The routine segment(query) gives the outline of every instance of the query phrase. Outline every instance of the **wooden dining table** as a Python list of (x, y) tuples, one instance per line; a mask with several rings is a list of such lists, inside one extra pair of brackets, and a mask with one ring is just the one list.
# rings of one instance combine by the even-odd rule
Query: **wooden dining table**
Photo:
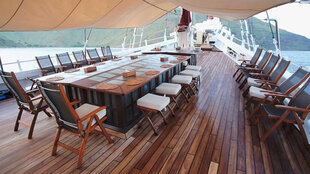
[[(170, 82), (172, 77), (184, 69), (183, 64), (186, 60), (190, 64), (194, 64), (197, 62), (191, 56), (181, 55), (152, 54), (148, 55), (141, 55), (134, 59), (127, 57), (115, 60), (111, 60), (79, 68), (75, 70), (71, 70), (38, 78), (37, 80), (45, 82), (61, 84), (64, 85), (68, 96), (71, 101), (80, 100), (81, 104), (85, 102), (99, 106), (107, 106), (107, 119), (104, 124), (108, 128), (122, 133), (126, 133), (129, 130), (143, 118), (142, 114), (139, 109), (136, 108), (136, 101), (141, 97), (150, 92), (153, 92), (158, 85), (164, 82)], [(123, 77), (123, 72), (126, 72), (136, 70), (135, 76), (129, 77)], [(96, 66), (97, 71), (86, 73), (84, 72), (84, 68), (92, 67)], [(102, 84), (104, 87), (106, 84), (111, 85), (111, 89), (101, 88)], [(163, 63), (160, 59), (164, 57), (169, 59)], [(137, 82), (137, 84), (129, 84), (133, 81)], [(147, 74), (152, 71), (152, 75)]]

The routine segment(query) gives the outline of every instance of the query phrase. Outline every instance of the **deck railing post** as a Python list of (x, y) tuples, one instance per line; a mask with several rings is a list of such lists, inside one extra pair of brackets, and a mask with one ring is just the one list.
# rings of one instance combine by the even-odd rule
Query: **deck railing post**
[(20, 60), (15, 61), (17, 62), (18, 67), (20, 71), (21, 72), (22, 72), (22, 68), (21, 65)]

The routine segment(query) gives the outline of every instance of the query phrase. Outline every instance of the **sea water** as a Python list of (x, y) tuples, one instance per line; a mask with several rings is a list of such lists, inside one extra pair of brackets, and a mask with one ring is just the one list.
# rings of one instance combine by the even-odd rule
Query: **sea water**
[[(55, 53), (62, 53), (67, 52), (72, 53), (72, 51), (76, 51), (83, 50), (83, 47), (68, 47), (64, 48), (54, 47), (45, 47), (43, 48), (0, 48), (0, 55), (2, 62), (4, 65), (4, 69), (11, 71), (19, 72), (20, 70), (25, 71), (39, 68), (36, 62), (34, 61), (36, 56), (51, 55), (53, 63), (57, 65), (58, 63), (55, 57)], [(281, 53), (283, 57), (284, 57), (292, 62), (292, 64), (289, 69), (289, 71), (293, 71), (299, 66), (307, 67), (310, 71), (310, 51), (282, 51)], [(113, 53), (121, 51), (121, 48), (112, 48)], [(18, 60), (22, 62), (19, 67), (16, 63)], [(98, 49), (99, 56), (102, 52)], [(71, 56), (72, 61), (74, 56)]]

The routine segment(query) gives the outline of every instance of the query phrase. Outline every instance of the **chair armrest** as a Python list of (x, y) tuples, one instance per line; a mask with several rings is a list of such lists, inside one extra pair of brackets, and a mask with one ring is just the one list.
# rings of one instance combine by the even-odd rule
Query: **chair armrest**
[(91, 59), (89, 60), (88, 60), (90, 64), (92, 64), (96, 63), (96, 61)]
[(284, 94), (270, 93), (266, 93), (268, 94), (263, 94), (267, 97), (269, 96), (278, 97), (291, 98), (293, 98), (291, 96)]
[(89, 118), (93, 116), (100, 111), (107, 108), (105, 107), (107, 106), (103, 106), (101, 107), (100, 107), (94, 110), (88, 114), (86, 115), (81, 118), (80, 119), (81, 122), (83, 122), (83, 121), (88, 119)]
[(60, 71), (65, 71), (66, 70), (66, 66), (61, 66), (59, 67)]
[(74, 62), (74, 67), (77, 68), (81, 67), (81, 64), (77, 62), (75, 64)]
[(31, 93), (36, 92), (39, 90), (37, 89), (34, 89), (26, 91), (27, 94)]
[(306, 112), (310, 112), (310, 110), (304, 108), (300, 108), (291, 106), (281, 105), (275, 105), (276, 108), (281, 109), (286, 109), (295, 111)]
[(76, 100), (72, 102), (69, 103), (72, 105), (73, 105), (77, 104), (81, 102), (80, 100)]
[(107, 57), (101, 57), (102, 61), (107, 61), (108, 60)]
[(42, 75), (42, 76), (46, 76), (47, 74), (47, 70), (40, 70), (40, 71)]
[(36, 100), (41, 99), (43, 100), (42, 95), (38, 95), (30, 99), (32, 101)]

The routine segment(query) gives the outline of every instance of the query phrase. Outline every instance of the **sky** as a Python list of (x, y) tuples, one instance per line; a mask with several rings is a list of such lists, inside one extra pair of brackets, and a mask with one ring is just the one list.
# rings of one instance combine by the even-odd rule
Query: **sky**
[[(301, 35), (302, 35), (310, 39), (310, 4), (291, 3), (291, 4), (284, 5), (268, 10), (269, 17), (271, 18), (275, 18), (278, 22), (278, 24), (279, 28)], [(266, 18), (266, 14), (267, 13), (263, 12), (254, 16), (260, 19), (264, 19)]]

